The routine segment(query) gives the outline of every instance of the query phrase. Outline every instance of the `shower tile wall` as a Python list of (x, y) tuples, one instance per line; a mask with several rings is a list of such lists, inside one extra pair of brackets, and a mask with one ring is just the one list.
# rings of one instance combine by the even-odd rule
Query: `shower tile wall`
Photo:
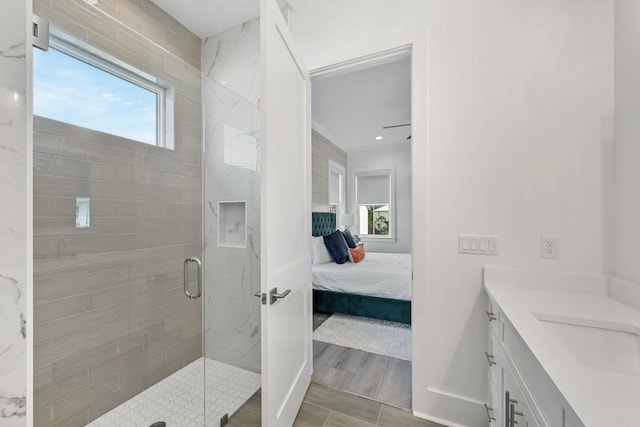
[(27, 211), (26, 190), (27, 164), (26, 160), (27, 120), (26, 85), (27, 67), (25, 38), (27, 33), (26, 20), (28, 10), (23, 0), (5, 0), (0, 15), (0, 199), (2, 203), (0, 210), (0, 425), (4, 427), (26, 426), (26, 355), (25, 322), (27, 251), (26, 245)]
[[(178, 58), (195, 68), (200, 69), (202, 40), (149, 0), (33, 0), (34, 13), (50, 20), (55, 25), (78, 38), (90, 41), (95, 46), (100, 48), (100, 44), (105, 44), (111, 49), (119, 49), (121, 55), (133, 65), (137, 65), (148, 57), (157, 55), (146, 50), (138, 50), (136, 44), (128, 45), (131, 41), (140, 40), (142, 36), (152, 41)], [(156, 59), (161, 63), (162, 59), (158, 55)], [(122, 47), (129, 50), (123, 52)], [(114, 25), (115, 21), (121, 25)]]
[[(34, 118), (34, 208), (35, 426), (63, 425), (69, 427), (83, 425), (202, 356), (202, 301), (186, 299), (182, 287), (182, 261), (189, 256), (202, 256), (202, 187), (201, 182), (202, 134), (200, 72), (166, 50), (167, 34), (177, 28), (176, 36), (187, 31), (145, 1), (95, 1), (102, 12), (80, 0), (36, 1), (36, 13), (51, 20), (54, 25), (109, 53), (175, 85), (175, 150), (168, 150), (39, 117)], [(89, 197), (91, 201), (91, 228), (75, 229), (75, 197)], [(136, 21), (156, 30), (147, 34), (164, 47), (159, 47), (107, 15), (112, 10), (128, 17), (127, 26), (136, 28)]]
[[(260, 372), (260, 300), (252, 295), (260, 289), (260, 203), (259, 142), (260, 134), (259, 91), (259, 22), (257, 19), (206, 39), (203, 44), (203, 58), (205, 105), (205, 172), (207, 184), (205, 188), (205, 305), (205, 356), (255, 372)], [(224, 247), (218, 244), (218, 203), (222, 201), (246, 201), (247, 217), (247, 248)]]

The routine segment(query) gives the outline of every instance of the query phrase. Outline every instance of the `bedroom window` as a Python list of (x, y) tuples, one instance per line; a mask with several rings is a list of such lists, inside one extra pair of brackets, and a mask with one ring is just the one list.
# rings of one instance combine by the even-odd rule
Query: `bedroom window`
[[(328, 191), (329, 211), (337, 215), (338, 222), (340, 218), (340, 214), (344, 213), (345, 201), (345, 189), (346, 185), (345, 180), (345, 168), (333, 161), (329, 160), (328, 173)], [(338, 228), (341, 224), (337, 224)]]
[(364, 171), (355, 172), (355, 200), (356, 214), (358, 222), (358, 231), (361, 236), (373, 238), (393, 238), (395, 229), (393, 216), (394, 212), (393, 200), (394, 200), (393, 172), (391, 169)]
[(152, 145), (173, 149), (173, 87), (97, 49), (60, 32), (52, 29), (49, 51), (34, 50), (34, 71), (33, 75), (34, 99), (33, 111), (35, 115)]

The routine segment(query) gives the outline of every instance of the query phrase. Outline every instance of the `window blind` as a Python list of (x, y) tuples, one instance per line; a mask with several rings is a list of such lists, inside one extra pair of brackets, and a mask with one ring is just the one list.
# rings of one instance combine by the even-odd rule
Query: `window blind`
[(382, 173), (380, 174), (362, 175), (356, 177), (356, 204), (361, 205), (385, 205), (390, 204), (391, 200), (390, 193), (390, 173)]

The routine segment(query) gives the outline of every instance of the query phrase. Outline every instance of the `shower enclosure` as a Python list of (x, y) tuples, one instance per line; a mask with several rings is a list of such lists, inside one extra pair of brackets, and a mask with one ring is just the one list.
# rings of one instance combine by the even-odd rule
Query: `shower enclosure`
[[(204, 43), (149, 1), (112, 3), (69, 0), (54, 2), (35, 0), (34, 12), (52, 23), (54, 42), (49, 52), (34, 52), (34, 407), (36, 426), (128, 425), (147, 426), (157, 422), (183, 426), (219, 425), (223, 416), (230, 415), (260, 388), (260, 300), (252, 295), (260, 291), (260, 154), (260, 120), (255, 84), (235, 80), (230, 86), (225, 76), (249, 65), (253, 80), (258, 76), (259, 33), (257, 20), (208, 39)], [(232, 39), (242, 39), (247, 52), (230, 51), (224, 67), (216, 66), (212, 49)], [(126, 83), (144, 89), (145, 96), (129, 99), (120, 85)], [(155, 124), (155, 132), (126, 132), (147, 120)], [(249, 64), (233, 63), (239, 58), (252, 58)], [(140, 102), (139, 114), (132, 110)]]

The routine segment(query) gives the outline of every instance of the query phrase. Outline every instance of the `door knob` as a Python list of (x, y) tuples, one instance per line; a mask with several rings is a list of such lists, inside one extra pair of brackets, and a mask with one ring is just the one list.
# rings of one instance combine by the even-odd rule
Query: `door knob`
[(291, 291), (290, 289), (285, 290), (283, 293), (279, 294), (276, 286), (275, 288), (271, 289), (269, 295), (270, 293), (270, 303), (271, 305), (275, 303), (278, 299), (282, 299), (289, 295)]

